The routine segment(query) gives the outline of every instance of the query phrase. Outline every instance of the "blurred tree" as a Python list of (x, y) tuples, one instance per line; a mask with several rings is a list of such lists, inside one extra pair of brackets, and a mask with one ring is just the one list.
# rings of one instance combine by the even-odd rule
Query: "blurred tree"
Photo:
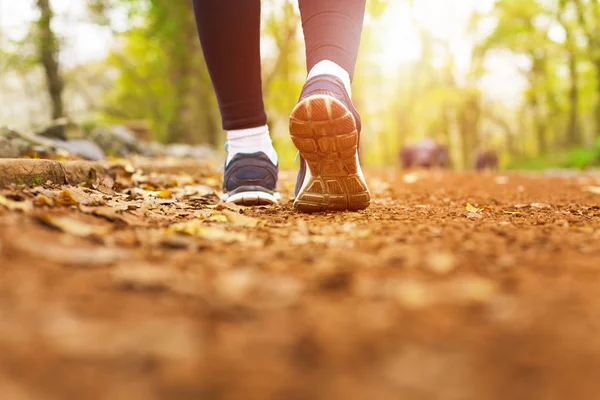
[(598, 0), (570, 0), (574, 6), (576, 14), (578, 18), (580, 27), (587, 41), (587, 49), (586, 53), (595, 69), (596, 81), (596, 101), (595, 99), (596, 108), (594, 113), (595, 117), (595, 137), (600, 139), (600, 5)]
[(222, 144), (222, 138), (217, 105), (198, 40), (190, 3), (165, 0), (89, 0), (88, 5), (99, 23), (108, 23), (109, 19), (105, 17), (113, 7), (125, 7), (129, 19), (130, 29), (120, 36), (120, 45), (108, 58), (109, 65), (118, 72), (114, 88), (106, 96), (105, 116), (110, 120), (143, 119), (151, 120), (154, 139), (167, 142), (207, 143), (216, 146)]
[(275, 146), (277, 147), (282, 165), (290, 165), (296, 151), (289, 138), (288, 127), (288, 115), (295, 105), (306, 76), (305, 64), (303, 55), (304, 49), (302, 44), (301, 23), (296, 0), (265, 0), (262, 7), (263, 16), (262, 20), (263, 68), (263, 95), (268, 117), (268, 122)]
[[(370, 0), (353, 89), (353, 97), (364, 118), (364, 130), (371, 140), (360, 141), (366, 162), (382, 165), (396, 162), (399, 148), (404, 144), (428, 136), (448, 145), (455, 164), (470, 167), (475, 149), (485, 147), (505, 150), (504, 159), (530, 158), (556, 160), (570, 148), (579, 149), (600, 134), (600, 0), (495, 0), (491, 12), (474, 17), (474, 31), (464, 27), (460, 55), (453, 38), (440, 36), (414, 0)], [(189, 2), (175, 2), (168, 0), (86, 0), (92, 22), (112, 29), (118, 42), (107, 58), (63, 70), (59, 62), (60, 47), (53, 26), (52, 0), (35, 0), (41, 14), (25, 39), (0, 46), (2, 68), (20, 79), (18, 91), (32, 99), (19, 114), (30, 115), (31, 126), (42, 123), (40, 109), (47, 110), (52, 102), (52, 118), (68, 113), (71, 117), (90, 116), (80, 109), (101, 109), (104, 121), (150, 120), (155, 139), (168, 142), (204, 142), (218, 147), (223, 141), (217, 104), (201, 51)], [(287, 134), (287, 118), (296, 101), (306, 75), (297, 0), (263, 0), (263, 88), (270, 125), (284, 168), (295, 151)], [(382, 30), (378, 20), (390, 9), (409, 13), (408, 20), (417, 42), (410, 45), (419, 51), (396, 65), (399, 55), (389, 53), (405, 49), (391, 46), (389, 42), (402, 40)], [(522, 95), (505, 102), (487, 93), (488, 73), (507, 61), (514, 62), (515, 70), (524, 78)], [(48, 101), (40, 95), (43, 74), (47, 83)], [(588, 152), (572, 151), (569, 158)], [(469, 61), (466, 57), (465, 47), (472, 53)], [(502, 82), (508, 87), (515, 82)]]
[(556, 49), (556, 44), (547, 38), (552, 16), (549, 10), (536, 0), (497, 0), (492, 15), (497, 19), (497, 24), (493, 32), (483, 40), (479, 47), (484, 53), (494, 49), (501, 49), (508, 50), (528, 58), (530, 67), (525, 74), (529, 82), (529, 87), (525, 93), (526, 101), (531, 114), (534, 127), (536, 147), (539, 154), (546, 154), (549, 150), (549, 127), (554, 125), (549, 122), (557, 113), (558, 104), (555, 97), (553, 82), (551, 78), (552, 58)]
[(582, 137), (580, 129), (579, 115), (580, 101), (579, 89), (578, 54), (579, 50), (577, 45), (576, 26), (573, 22), (568, 19), (567, 14), (567, 0), (560, 0), (559, 5), (557, 19), (560, 24), (563, 28), (565, 32), (565, 51), (568, 62), (569, 74), (570, 79), (569, 98), (570, 102), (569, 107), (569, 121), (565, 137), (565, 144), (569, 147), (573, 147), (582, 145)]
[(58, 119), (65, 116), (64, 111), (63, 97), (64, 83), (60, 73), (59, 56), (59, 45), (55, 34), (52, 28), (53, 12), (48, 0), (37, 0), (37, 4), (40, 14), (37, 24), (38, 30), (38, 54), (39, 60), (43, 67), (45, 72), (46, 80), (52, 106), (52, 119)]

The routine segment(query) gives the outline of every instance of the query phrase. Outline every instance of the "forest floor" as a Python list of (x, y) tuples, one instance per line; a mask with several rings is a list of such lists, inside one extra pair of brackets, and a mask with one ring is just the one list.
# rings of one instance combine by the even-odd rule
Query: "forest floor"
[(431, 172), (372, 170), (366, 173), (374, 199), (371, 209), (359, 213), (299, 214), (292, 210), (290, 199), (295, 173), (282, 173), (283, 202), (279, 206), (256, 208), (224, 207), (216, 197), (220, 176), (147, 175), (125, 166), (113, 178), (107, 177), (91, 187), (48, 184), (39, 187), (9, 186), (0, 190), (0, 387), (2, 399), (294, 399), (459, 399), (597, 399), (600, 383), (600, 176)]

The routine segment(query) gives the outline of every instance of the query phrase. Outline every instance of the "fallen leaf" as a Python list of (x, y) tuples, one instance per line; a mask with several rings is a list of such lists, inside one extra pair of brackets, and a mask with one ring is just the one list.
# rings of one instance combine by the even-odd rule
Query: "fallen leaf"
[(54, 207), (56, 202), (52, 199), (42, 194), (39, 194), (34, 201), (35, 206), (45, 206)]
[(229, 222), (227, 217), (223, 214), (216, 213), (212, 213), (206, 217), (205, 220), (209, 222), (216, 222), (225, 223)]
[(246, 216), (237, 212), (232, 211), (228, 210), (223, 210), (222, 213), (225, 217), (228, 222), (233, 226), (238, 227), (242, 227), (253, 228), (257, 227), (259, 223), (258, 219)]
[(38, 216), (38, 220), (46, 225), (72, 235), (80, 237), (100, 236), (104, 236), (111, 232), (109, 228), (100, 226), (92, 225), (83, 222), (73, 218), (67, 217), (49, 215)]
[(115, 182), (113, 178), (107, 175), (107, 176), (104, 177), (102, 181), (102, 185), (109, 189), (113, 189), (115, 185)]
[(184, 195), (187, 196), (203, 196), (215, 194), (215, 190), (210, 187), (203, 185), (188, 185), (184, 187)]
[[(95, 191), (82, 187), (71, 187), (68, 189), (63, 190), (56, 195), (56, 191), (52, 194), (57, 205), (71, 206), (80, 204), (88, 206), (98, 206), (105, 205), (106, 201), (103, 194), (100, 192)], [(48, 195), (48, 192), (42, 192), (40, 193)]]
[(31, 202), (27, 200), (23, 201), (17, 201), (9, 199), (4, 196), (0, 195), (0, 204), (6, 208), (11, 211), (20, 211), (24, 212), (32, 210), (33, 206)]
[(79, 202), (74, 196), (70, 190), (65, 189), (59, 193), (56, 203), (62, 206), (70, 206), (79, 204)]
[(466, 205), (466, 209), (468, 212), (477, 213), (481, 212), (481, 209), (474, 206), (469, 203)]
[(177, 202), (177, 200), (175, 199), (157, 199), (156, 202), (159, 205), (167, 205), (176, 204)]
[(467, 217), (470, 218), (480, 218), (483, 216), (481, 215), (482, 209), (480, 208), (478, 208), (468, 203), (466, 207), (467, 213)]
[(173, 196), (172, 192), (168, 190), (163, 190), (159, 192), (158, 191), (157, 197), (161, 199), (171, 199)]
[(15, 248), (36, 259), (42, 259), (60, 264), (66, 266), (82, 268), (90, 268), (108, 266), (113, 264), (121, 260), (130, 258), (131, 254), (127, 251), (122, 249), (109, 247), (75, 247), (63, 244), (58, 241), (55, 242), (33, 235), (26, 240), (14, 240), (13, 244)]
[(210, 205), (215, 205), (219, 203), (220, 199), (216, 193), (210, 193), (210, 194), (199, 196), (193, 196), (186, 198), (186, 202), (195, 206)]
[(130, 213), (122, 212), (127, 210), (127, 207), (123, 207), (117, 208), (105, 206), (97, 207), (88, 207), (83, 205), (79, 205), (79, 208), (82, 212), (106, 219), (107, 220), (113, 222), (121, 222), (131, 226), (146, 226), (143, 220)]

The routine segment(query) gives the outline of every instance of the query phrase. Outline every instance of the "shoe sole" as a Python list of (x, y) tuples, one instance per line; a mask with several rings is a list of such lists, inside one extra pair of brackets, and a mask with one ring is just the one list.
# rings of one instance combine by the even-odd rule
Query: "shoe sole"
[(368, 208), (370, 204), (370, 193), (361, 169), (358, 157), (358, 147), (359, 135), (354, 117), (344, 104), (332, 97), (324, 95), (315, 95), (302, 100), (293, 110), (290, 119), (290, 131), (292, 140), (307, 164), (307, 174), (294, 204), (294, 208), (301, 212), (346, 211), (344, 210), (356, 211)]
[(244, 192), (229, 196), (224, 194), (221, 199), (227, 203), (232, 203), (237, 205), (250, 207), (257, 206), (265, 206), (277, 204), (281, 196), (277, 193), (271, 194), (265, 192), (255, 191), (250, 191), (248, 192)]

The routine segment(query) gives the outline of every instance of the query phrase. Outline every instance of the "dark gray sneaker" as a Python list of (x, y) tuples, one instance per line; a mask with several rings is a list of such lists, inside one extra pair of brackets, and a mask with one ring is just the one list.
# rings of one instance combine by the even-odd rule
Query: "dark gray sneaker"
[(320, 75), (309, 80), (304, 87), (298, 104), (292, 112), (290, 119), (290, 131), (293, 142), (300, 152), (301, 158), (301, 167), (296, 187), (296, 198), (293, 206), (302, 212), (337, 211), (349, 210), (354, 211), (365, 209), (370, 205), (370, 194), (361, 169), (358, 156), (358, 149), (361, 127), (361, 120), (341, 80), (332, 75)]
[(277, 191), (277, 185), (279, 168), (270, 159), (266, 154), (262, 152), (250, 154), (236, 154), (230, 162), (226, 165), (224, 170), (223, 197), (224, 201), (246, 206), (255, 206), (276, 204), (281, 196)]

